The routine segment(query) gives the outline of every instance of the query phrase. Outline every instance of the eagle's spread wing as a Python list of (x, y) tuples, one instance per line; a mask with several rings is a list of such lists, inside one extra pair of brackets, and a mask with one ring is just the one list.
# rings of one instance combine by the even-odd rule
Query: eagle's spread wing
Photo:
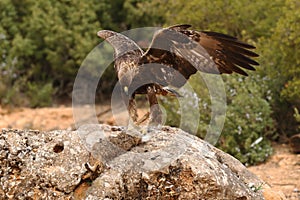
[[(165, 65), (165, 67), (161, 67), (161, 73), (155, 73), (159, 82), (166, 82), (171, 85), (178, 87), (181, 87), (191, 75), (199, 71), (216, 74), (236, 72), (243, 75), (248, 75), (243, 69), (254, 70), (256, 69), (251, 65), (258, 65), (258, 63), (250, 58), (259, 56), (250, 50), (256, 47), (240, 41), (237, 38), (223, 34), (212, 32), (201, 32), (187, 29), (191, 26), (189, 25), (178, 25), (160, 30), (154, 35), (150, 48), (145, 53), (140, 60), (140, 64), (157, 63)], [(154, 66), (152, 70), (158, 70)], [(176, 70), (177, 74), (173, 75)], [(145, 68), (148, 65), (144, 65)]]

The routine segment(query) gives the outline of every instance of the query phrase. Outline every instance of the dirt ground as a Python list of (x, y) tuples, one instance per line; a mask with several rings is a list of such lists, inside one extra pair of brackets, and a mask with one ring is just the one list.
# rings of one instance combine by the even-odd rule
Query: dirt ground
[[(252, 166), (247, 168), (277, 191), (282, 191), (288, 200), (300, 200), (300, 154), (292, 154), (289, 149), (289, 146), (285, 144), (273, 144), (274, 153), (266, 162), (256, 166)], [(57, 129), (70, 129), (74, 128), (73, 111), (71, 106), (64, 106), (62, 105), (57, 107), (33, 109), (27, 108), (4, 108), (0, 106), (0, 128), (8, 128), (31, 129), (45, 130), (45, 131)], [(99, 121), (102, 123), (115, 124), (115, 119), (113, 118), (109, 109), (109, 105), (96, 107), (97, 112), (99, 115)], [(88, 119), (89, 115), (88, 112), (83, 114), (82, 119)], [(122, 118), (122, 114), (116, 117)], [(140, 114), (142, 117), (143, 113)]]
[(255, 174), (269, 185), (276, 191), (282, 191), (287, 199), (296, 200), (300, 200), (300, 154), (293, 154), (291, 153), (288, 145), (284, 144), (273, 144), (274, 153), (265, 163), (255, 166), (248, 167), (249, 170)]

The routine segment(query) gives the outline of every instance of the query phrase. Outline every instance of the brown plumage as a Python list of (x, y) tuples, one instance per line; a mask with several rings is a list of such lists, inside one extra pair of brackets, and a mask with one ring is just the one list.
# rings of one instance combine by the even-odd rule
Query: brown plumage
[(214, 32), (189, 30), (190, 25), (177, 25), (159, 30), (154, 34), (151, 45), (145, 53), (134, 41), (121, 34), (107, 30), (98, 31), (98, 36), (108, 41), (114, 47), (115, 53), (115, 67), (123, 93), (124, 100), (127, 100), (127, 106), (130, 116), (135, 123), (138, 119), (135, 101), (135, 94), (147, 94), (150, 105), (150, 119), (155, 123), (161, 123), (161, 112), (157, 102), (156, 95), (172, 95), (178, 96), (179, 94), (165, 87), (167, 86), (182, 87), (190, 77), (198, 71), (215, 74), (221, 74), (223, 73), (230, 74), (234, 72), (247, 76), (246, 70), (255, 70), (254, 66), (259, 64), (251, 58), (259, 56), (251, 50), (256, 48), (249, 44), (243, 42), (232, 36)]

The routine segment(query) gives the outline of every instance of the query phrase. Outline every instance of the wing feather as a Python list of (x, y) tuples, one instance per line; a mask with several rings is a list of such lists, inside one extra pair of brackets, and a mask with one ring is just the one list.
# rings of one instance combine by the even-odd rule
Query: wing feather
[(259, 55), (254, 52), (238, 46), (230, 46), (232, 47), (228, 47), (228, 49), (234, 52), (240, 52), (238, 53), (242, 54), (246, 56), (253, 57), (258, 57)]
[[(178, 71), (187, 79), (193, 74), (199, 71), (216, 74), (225, 73), (230, 74), (234, 72), (247, 76), (247, 73), (242, 69), (255, 70), (254, 65), (260, 65), (251, 57), (258, 57), (258, 54), (252, 51), (255, 47), (254, 46), (238, 40), (237, 38), (224, 34), (215, 32), (188, 30), (190, 25), (183, 24), (185, 25), (176, 25), (158, 31), (154, 36), (150, 47), (143, 55), (140, 61), (140, 64), (151, 63), (159, 63), (174, 69)], [(172, 84), (173, 86), (180, 87), (184, 82), (174, 85), (174, 80), (173, 79), (165, 81)]]
[(255, 49), (255, 47), (254, 46), (244, 42), (240, 41), (235, 37), (220, 33), (207, 31), (201, 31), (203, 37), (204, 36), (206, 35), (206, 37), (209, 36), (217, 40), (225, 42), (227, 41), (229, 44), (239, 46), (248, 49)]

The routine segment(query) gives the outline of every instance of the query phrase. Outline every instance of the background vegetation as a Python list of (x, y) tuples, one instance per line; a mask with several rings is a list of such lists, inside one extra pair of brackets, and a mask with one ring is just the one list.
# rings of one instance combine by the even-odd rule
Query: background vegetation
[[(101, 29), (109, 29), (120, 31), (136, 27), (155, 26), (165, 26), (181, 23), (191, 23), (195, 29), (218, 31), (232, 35), (257, 46), (257, 52), (261, 55), (258, 60), (261, 65), (249, 77), (231, 76), (224, 76), (228, 102), (227, 115), (222, 137), (219, 141), (218, 146), (238, 158), (244, 163), (251, 164), (262, 161), (271, 153), (270, 140), (284, 141), (299, 130), (300, 92), (300, 52), (300, 3), (296, 0), (268, 0), (264, 1), (236, 0), (226, 1), (192, 0), (188, 2), (183, 0), (114, 0), (51, 0), (43, 1), (25, 0), (21, 1), (13, 0), (0, 0), (0, 104), (23, 105), (34, 107), (51, 105), (54, 99), (70, 98), (73, 84), (78, 68), (89, 51), (100, 42), (95, 33)], [(199, 96), (199, 106), (202, 111), (198, 135), (203, 137), (205, 133), (205, 126), (210, 118), (210, 100), (205, 89), (205, 85), (194, 78), (191, 82)], [(172, 125), (178, 125), (179, 116), (175, 106), (176, 102), (162, 100), (163, 104), (169, 113), (168, 123)], [(110, 88), (115, 84), (111, 80), (115, 80), (113, 70), (109, 70), (100, 84), (106, 88), (98, 91), (109, 95)]]

